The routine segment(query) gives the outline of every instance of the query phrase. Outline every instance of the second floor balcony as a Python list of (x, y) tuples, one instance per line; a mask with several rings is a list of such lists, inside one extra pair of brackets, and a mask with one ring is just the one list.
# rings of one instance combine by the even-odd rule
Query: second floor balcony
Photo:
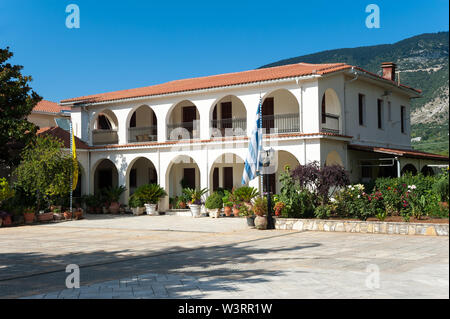
[(118, 144), (118, 134), (117, 130), (113, 129), (96, 129), (92, 131), (92, 144), (95, 145)]
[(339, 126), (340, 117), (337, 115), (325, 113), (322, 118), (321, 131), (321, 132), (339, 134), (340, 132), (340, 124)]

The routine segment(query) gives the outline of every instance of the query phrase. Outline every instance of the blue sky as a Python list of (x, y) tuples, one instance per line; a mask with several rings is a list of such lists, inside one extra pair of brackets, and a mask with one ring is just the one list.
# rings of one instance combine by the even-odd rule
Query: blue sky
[[(0, 47), (10, 46), (15, 55), (12, 63), (24, 65), (24, 73), (33, 77), (32, 87), (46, 99), (54, 101), (84, 95), (151, 85), (177, 79), (246, 70), (285, 58), (336, 48), (392, 43), (408, 37), (427, 32), (449, 31), (448, 0), (413, 1), (326, 1), (322, 0), (308, 1), (247, 1), (243, 0), (209, 1), (161, 1), (47, 0), (0, 0)], [(380, 7), (381, 29), (368, 29), (365, 25), (366, 14), (365, 7), (373, 2)], [(68, 29), (65, 25), (67, 14), (64, 9), (72, 2), (80, 7), (81, 29)]]

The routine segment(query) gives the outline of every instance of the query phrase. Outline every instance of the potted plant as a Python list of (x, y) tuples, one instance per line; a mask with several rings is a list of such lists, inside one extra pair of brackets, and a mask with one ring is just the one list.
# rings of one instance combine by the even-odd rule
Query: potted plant
[(9, 226), (13, 223), (12, 222), (11, 215), (8, 213), (4, 211), (0, 211), (0, 227)]
[(278, 201), (274, 206), (274, 210), (275, 216), (281, 216), (281, 213), (282, 211), (286, 206), (284, 202)]
[(222, 197), (223, 203), (225, 216), (230, 217), (232, 212), (233, 201), (232, 200), (233, 197), (231, 192), (225, 189), (223, 199)]
[(205, 206), (208, 210), (209, 216), (212, 218), (219, 218), (220, 214), (220, 211), (223, 205), (222, 197), (219, 193), (215, 192), (214, 193), (210, 195), (207, 199), (205, 203)]
[(235, 197), (236, 197), (236, 200), (242, 203), (247, 206), (249, 210), (252, 210), (252, 200), (256, 198), (259, 194), (258, 190), (256, 188), (247, 186), (243, 186), (243, 187), (238, 188), (233, 192)]
[(24, 219), (26, 224), (32, 224), (34, 221), (35, 217), (35, 213), (34, 208), (30, 207), (27, 208), (26, 207), (23, 213)]
[(166, 191), (161, 187), (157, 184), (146, 184), (138, 187), (133, 195), (137, 197), (144, 205), (146, 209), (146, 213), (149, 215), (158, 215), (157, 209), (157, 205), (159, 201), (167, 195)]
[(256, 216), (254, 223), (256, 228), (262, 230), (267, 229), (267, 218), (265, 215), (267, 211), (267, 198), (263, 197), (258, 197), (254, 200), (253, 207), (253, 211)]
[(69, 210), (65, 210), (63, 214), (65, 219), (65, 220), (69, 220), (72, 219), (72, 212)]
[(63, 216), (61, 212), (61, 208), (57, 207), (56, 207), (52, 209), (53, 213), (53, 219), (56, 220), (60, 220), (64, 217)]
[(45, 212), (41, 211), (37, 216), (37, 220), (40, 222), (45, 222), (54, 220), (53, 219), (53, 212)]
[(134, 194), (130, 196), (128, 205), (131, 209), (134, 215), (138, 216), (144, 214), (145, 210), (144, 204), (142, 200), (135, 194)]
[(122, 185), (115, 187), (110, 187), (106, 189), (104, 194), (108, 201), (110, 203), (108, 208), (110, 213), (113, 214), (118, 214), (120, 211), (120, 205), (119, 200), (121, 195), (126, 191), (126, 187)]
[(205, 193), (207, 193), (208, 189), (206, 188), (200, 190), (196, 190), (189, 188), (187, 188), (182, 191), (187, 195), (188, 195), (190, 199), (189, 206), (190, 209), (193, 217), (200, 217), (201, 213), (202, 197)]
[(254, 224), (255, 216), (252, 210), (249, 210), (247, 205), (240, 205), (239, 208), (239, 215), (243, 217), (246, 217), (247, 225), (250, 227), (255, 227), (255, 222)]

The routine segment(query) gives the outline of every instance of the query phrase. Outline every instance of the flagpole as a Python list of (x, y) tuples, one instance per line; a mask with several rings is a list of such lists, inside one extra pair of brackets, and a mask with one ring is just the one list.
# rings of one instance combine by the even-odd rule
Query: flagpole
[(261, 173), (260, 162), (261, 150), (263, 149), (262, 145), (263, 141), (262, 122), (262, 103), (261, 94), (259, 104), (260, 105), (259, 110), (259, 115), (258, 113), (259, 121), (259, 132), (261, 139), (260, 148), (259, 146), (257, 160), (257, 165), (259, 173), (260, 187), (261, 192), (260, 190), (261, 199), (263, 196), (263, 189), (264, 191), (263, 182), (263, 176)]
[(72, 125), (71, 120), (69, 121), (70, 125), (70, 155), (72, 162), (71, 160), (70, 173), (70, 208), (71, 218), (72, 220), (73, 210), (72, 206), (73, 204), (73, 148), (72, 129)]

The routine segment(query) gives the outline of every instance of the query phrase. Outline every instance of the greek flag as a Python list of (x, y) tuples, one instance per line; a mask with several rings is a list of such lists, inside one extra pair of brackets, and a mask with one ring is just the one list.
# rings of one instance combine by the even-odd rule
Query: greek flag
[(255, 179), (259, 174), (259, 168), (260, 162), (259, 160), (260, 156), (260, 152), (262, 148), (262, 132), (261, 109), (261, 99), (259, 102), (257, 113), (257, 119), (250, 138), (249, 143), (247, 156), (245, 161), (245, 165), (242, 180), (242, 185), (247, 184), (251, 180)]

